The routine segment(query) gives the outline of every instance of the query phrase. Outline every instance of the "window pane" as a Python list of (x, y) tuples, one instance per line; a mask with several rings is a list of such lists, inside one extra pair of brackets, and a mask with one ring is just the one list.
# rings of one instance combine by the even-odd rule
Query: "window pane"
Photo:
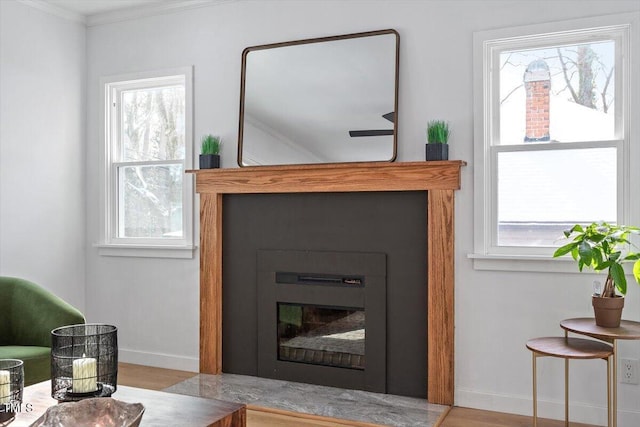
[(498, 222), (497, 245), (502, 246), (558, 246), (562, 231), (576, 223), (587, 223), (600, 220), (615, 223), (617, 217), (616, 148), (593, 148), (585, 149), (553, 150), (498, 153), (497, 161), (498, 197)]
[(119, 237), (137, 238), (182, 237), (183, 222), (182, 213), (182, 191), (183, 169), (181, 164), (174, 165), (130, 166), (120, 166), (118, 172), (119, 192)]
[(520, 144), (524, 142), (565, 142), (611, 140), (615, 139), (614, 91), (615, 81), (615, 41), (605, 41), (586, 44), (555, 46), (532, 50), (505, 51), (500, 54), (500, 100), (500, 139), (499, 144)]
[(183, 86), (165, 87), (123, 91), (121, 95), (121, 112), (122, 116), (121, 143), (121, 161), (179, 160), (185, 158), (185, 90)]

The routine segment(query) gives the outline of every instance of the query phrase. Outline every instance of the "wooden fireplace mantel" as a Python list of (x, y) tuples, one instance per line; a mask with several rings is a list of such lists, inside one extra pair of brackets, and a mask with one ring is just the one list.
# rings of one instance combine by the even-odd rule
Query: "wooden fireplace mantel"
[(454, 191), (460, 188), (460, 168), (467, 163), (463, 161), (429, 161), (431, 162), (359, 163), (237, 168), (233, 169), (215, 169), (186, 171), (196, 175), (196, 190), (200, 195), (200, 373), (217, 374), (222, 371), (222, 207), (224, 194), (305, 193), (330, 192), (402, 191), (427, 191), (427, 210), (425, 214), (427, 223), (427, 332), (427, 399), (433, 403), (453, 405), (454, 393)]

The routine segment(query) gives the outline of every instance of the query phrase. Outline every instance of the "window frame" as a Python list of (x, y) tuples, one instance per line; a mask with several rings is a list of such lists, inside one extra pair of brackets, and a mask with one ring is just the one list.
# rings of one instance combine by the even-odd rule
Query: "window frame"
[[(478, 32), (474, 34), (474, 237), (474, 253), (468, 255), (473, 259), (475, 270), (543, 271), (574, 271), (576, 267), (566, 261), (571, 259), (552, 259), (553, 247), (497, 246), (497, 157), (499, 152), (550, 150), (613, 146), (617, 148), (617, 223), (637, 223), (639, 218), (638, 197), (631, 198), (631, 194), (638, 194), (639, 187), (637, 183), (640, 174), (632, 168), (630, 159), (639, 154), (638, 141), (638, 125), (628, 119), (638, 112), (638, 86), (632, 84), (630, 76), (639, 69), (637, 56), (631, 56), (633, 40), (638, 40), (638, 24), (640, 12), (616, 15)], [(547, 142), (510, 145), (493, 144), (499, 137), (499, 56), (501, 51), (534, 48), (541, 46), (580, 43), (604, 39), (616, 41), (615, 76), (615, 140), (562, 143)]]
[[(95, 244), (101, 256), (125, 256), (171, 258), (193, 258), (194, 244), (194, 220), (193, 213), (194, 187), (192, 174), (187, 174), (183, 172), (193, 168), (193, 67), (181, 67), (169, 69), (109, 76), (100, 79), (101, 97), (101, 135), (102, 149), (100, 158), (101, 174), (100, 213), (100, 243)], [(183, 160), (142, 161), (121, 161), (119, 156), (121, 127), (120, 96), (123, 91), (175, 85), (184, 82), (185, 91), (185, 155)], [(118, 186), (118, 169), (124, 166), (166, 165), (179, 164), (183, 167), (182, 194), (182, 208), (183, 236), (162, 238), (131, 238), (118, 236), (119, 199)]]

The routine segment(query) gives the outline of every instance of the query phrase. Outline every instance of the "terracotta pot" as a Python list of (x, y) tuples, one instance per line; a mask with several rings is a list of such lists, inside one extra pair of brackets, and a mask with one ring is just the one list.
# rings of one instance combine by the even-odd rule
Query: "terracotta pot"
[(624, 304), (624, 298), (620, 296), (612, 297), (601, 297), (597, 295), (592, 295), (592, 303), (594, 310), (596, 325), (609, 328), (615, 328), (620, 326), (621, 317)]

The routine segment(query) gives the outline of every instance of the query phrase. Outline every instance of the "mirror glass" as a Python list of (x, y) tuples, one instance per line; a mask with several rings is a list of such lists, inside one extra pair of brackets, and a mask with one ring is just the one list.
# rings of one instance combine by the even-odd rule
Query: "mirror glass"
[(239, 166), (385, 161), (393, 161), (396, 156), (399, 34), (392, 29), (371, 32), (250, 47), (243, 52), (238, 159)]

